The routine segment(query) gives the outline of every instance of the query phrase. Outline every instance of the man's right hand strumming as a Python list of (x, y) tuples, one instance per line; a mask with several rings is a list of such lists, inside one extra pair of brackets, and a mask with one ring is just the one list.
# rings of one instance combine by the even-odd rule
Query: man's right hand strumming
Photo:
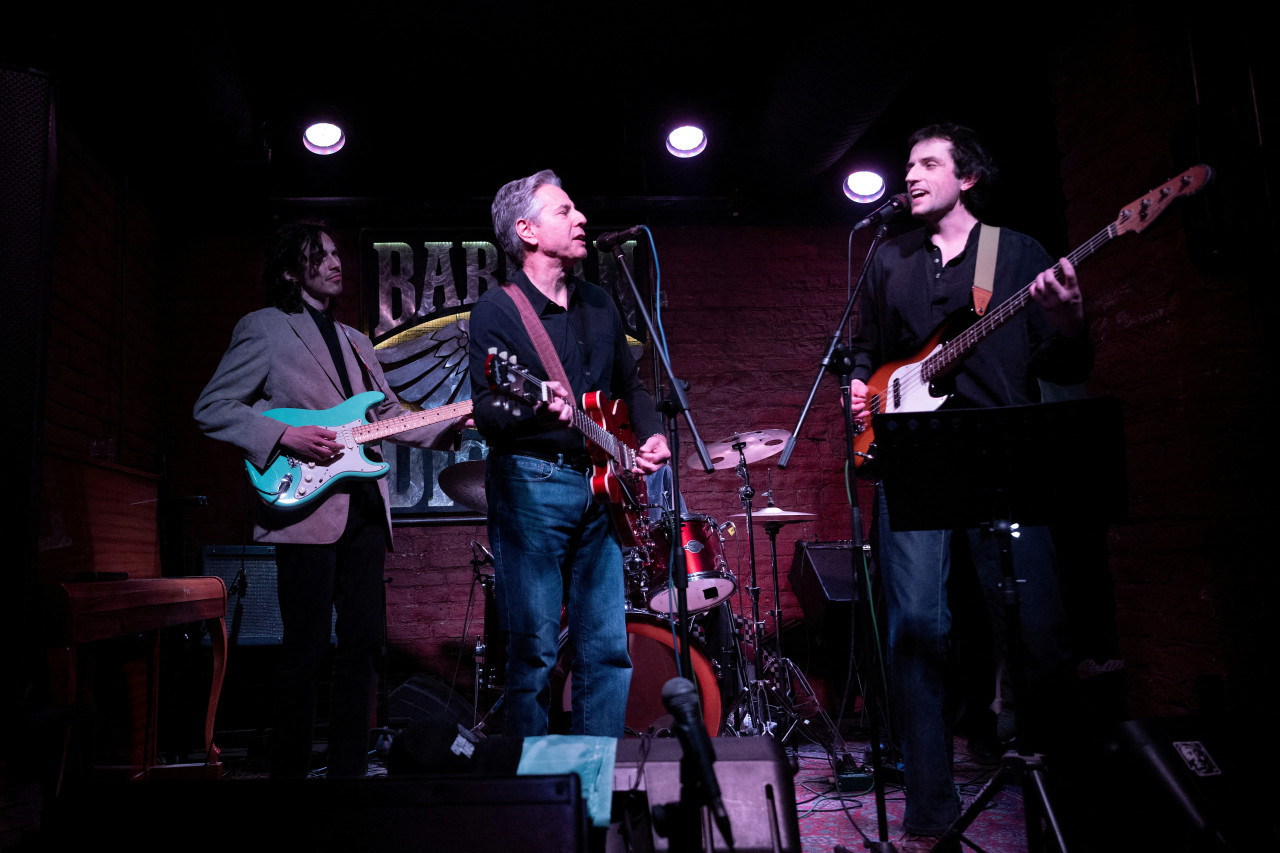
[(278, 443), (297, 457), (305, 461), (322, 461), (332, 458), (343, 446), (335, 441), (336, 433), (323, 427), (311, 425), (298, 427), (288, 425)]
[(860, 431), (870, 426), (871, 413), (867, 407), (867, 386), (860, 380), (855, 379), (850, 381), (850, 410), (855, 424)]

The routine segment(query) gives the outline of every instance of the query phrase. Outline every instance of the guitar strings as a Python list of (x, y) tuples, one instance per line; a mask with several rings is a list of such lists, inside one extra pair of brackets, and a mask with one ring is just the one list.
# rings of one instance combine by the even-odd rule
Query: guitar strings
[[(943, 374), (962, 358), (971, 347), (993, 332), (1025, 307), (1030, 298), (1031, 282), (1001, 304), (993, 311), (919, 362), (921, 369), (899, 383), (899, 396), (905, 397), (928, 385), (934, 378)], [(1066, 256), (1073, 266), (1088, 257), (1116, 236), (1116, 228), (1113, 222)], [(874, 413), (883, 413), (882, 402), (887, 400), (891, 390), (887, 388), (870, 396), (868, 409)], [(1062, 268), (1060, 262), (1052, 267), (1056, 276), (1062, 274)]]

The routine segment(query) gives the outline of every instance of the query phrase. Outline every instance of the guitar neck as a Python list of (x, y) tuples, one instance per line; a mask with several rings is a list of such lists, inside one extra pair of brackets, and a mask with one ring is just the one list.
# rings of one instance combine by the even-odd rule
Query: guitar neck
[(378, 440), (410, 430), (460, 418), (471, 413), (473, 406), (471, 399), (435, 408), (413, 412), (383, 421), (376, 421), (356, 427), (351, 432), (358, 443), (363, 444)]
[[(571, 400), (565, 402), (571, 406), (571, 427), (616, 462), (625, 467), (626, 463), (622, 456), (622, 444), (610, 431), (593, 420), (589, 414)], [(516, 394), (525, 398), (527, 402), (534, 404), (551, 400), (554, 395), (547, 387), (547, 383), (513, 364), (503, 366), (505, 370), (517, 376), (526, 383), (537, 389), (539, 399), (530, 399), (527, 394)]]
[(572, 426), (589, 441), (609, 455), (614, 460), (622, 462), (619, 455), (619, 443), (614, 435), (594, 421), (588, 414), (576, 405), (572, 411)]
[[(949, 341), (921, 363), (921, 375), (924, 380), (929, 381), (944, 375), (952, 369), (980, 342), (988, 337), (1023, 310), (1031, 302), (1032, 281), (981, 319)], [(1117, 229), (1114, 223), (1104, 228), (1083, 244), (1069, 253), (1067, 259), (1076, 266), (1118, 235)], [(1054, 275), (1061, 277), (1063, 273), (1060, 263), (1053, 266)]]

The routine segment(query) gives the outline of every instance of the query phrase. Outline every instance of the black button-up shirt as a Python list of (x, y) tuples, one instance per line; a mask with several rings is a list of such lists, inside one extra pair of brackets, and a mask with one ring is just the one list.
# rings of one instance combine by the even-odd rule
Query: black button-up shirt
[[(859, 298), (857, 331), (853, 340), (854, 362), (852, 378), (866, 381), (877, 367), (891, 361), (912, 360), (946, 318), (970, 308), (980, 226), (975, 225), (962, 252), (944, 265), (940, 251), (922, 228), (885, 242), (873, 257)], [(947, 407), (979, 407), (1021, 405), (1040, 401), (1036, 378), (1064, 385), (1083, 382), (1092, 366), (1093, 352), (1086, 333), (1070, 339), (1058, 334), (1034, 300), (1025, 309), (975, 346), (953, 375), (955, 395)], [(1039, 273), (1053, 265), (1053, 261), (1036, 240), (1007, 228), (1001, 229), (993, 287), (988, 313), (1034, 280)]]
[[(579, 406), (583, 394), (598, 390), (611, 399), (620, 399), (627, 405), (637, 439), (640, 443), (663, 430), (652, 399), (641, 383), (616, 305), (605, 290), (581, 279), (571, 279), (567, 311), (542, 295), (521, 270), (510, 279), (523, 291), (542, 322), (562, 364)], [(528, 453), (541, 456), (576, 455), (586, 448), (585, 440), (573, 429), (563, 426), (548, 426), (534, 417), (532, 405), (519, 405), (519, 416), (510, 409), (492, 404), (503, 395), (491, 392), (484, 370), (489, 348), (517, 355), (519, 365), (542, 380), (548, 378), (515, 304), (501, 288), (490, 286), (473, 307), (470, 319), (469, 368), (476, 425), (490, 446), (490, 453)]]

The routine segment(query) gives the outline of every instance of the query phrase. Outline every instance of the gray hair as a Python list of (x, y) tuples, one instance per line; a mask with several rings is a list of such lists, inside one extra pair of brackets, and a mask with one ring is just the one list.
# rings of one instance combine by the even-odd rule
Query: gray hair
[(507, 183), (497, 193), (491, 207), (491, 212), (496, 238), (510, 260), (518, 268), (522, 267), (527, 248), (516, 232), (515, 227), (518, 220), (536, 221), (541, 214), (542, 202), (536, 196), (537, 189), (545, 185), (561, 186), (561, 181), (552, 170), (542, 170), (530, 176)]

